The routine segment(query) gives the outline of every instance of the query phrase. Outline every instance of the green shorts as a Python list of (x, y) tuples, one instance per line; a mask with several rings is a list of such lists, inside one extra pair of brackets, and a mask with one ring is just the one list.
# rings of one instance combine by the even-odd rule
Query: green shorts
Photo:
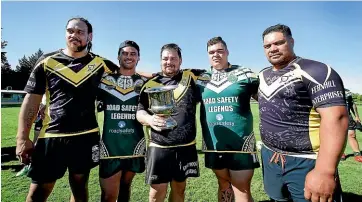
[(237, 170), (248, 170), (258, 168), (260, 167), (260, 165), (257, 154), (243, 153), (232, 153), (212, 152), (206, 152), (205, 155), (205, 167), (212, 169), (218, 170), (222, 169)]
[(110, 159), (102, 159), (100, 160), (99, 171), (99, 175), (100, 177), (105, 179), (110, 177), (120, 171), (129, 171), (137, 173), (141, 173), (145, 171), (145, 158), (143, 157), (135, 157), (137, 158), (118, 159), (120, 158)]

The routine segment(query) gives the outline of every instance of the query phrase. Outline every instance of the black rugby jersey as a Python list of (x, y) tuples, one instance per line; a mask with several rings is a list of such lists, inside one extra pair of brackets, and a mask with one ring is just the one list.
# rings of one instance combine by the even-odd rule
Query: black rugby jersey
[(43, 121), (43, 127), (38, 138), (69, 136), (78, 135), (99, 131), (96, 115), (96, 104), (97, 89), (103, 74), (115, 71), (118, 67), (112, 62), (90, 52), (85, 56), (81, 58), (73, 58), (64, 54), (61, 49), (54, 52), (44, 55), (39, 59), (30, 76), (25, 89), (26, 92), (32, 94), (46, 95), (46, 104), (45, 117)]
[(276, 151), (283, 153), (299, 154), (308, 153), (312, 154), (318, 152), (320, 146), (319, 133), (320, 124), (321, 120), (320, 115), (316, 112), (316, 108), (335, 106), (346, 106), (343, 82), (337, 72), (327, 65), (319, 62), (298, 57), (286, 67), (279, 70), (275, 70), (271, 67), (262, 70), (259, 75), (260, 83), (258, 94), (260, 115), (260, 132), (263, 143), (268, 147)]
[(177, 126), (172, 130), (164, 130), (160, 132), (151, 129), (151, 133), (150, 142), (163, 146), (173, 146), (189, 144), (195, 140), (196, 136), (196, 104), (201, 100), (200, 94), (197, 89), (196, 82), (197, 77), (204, 71), (202, 70), (180, 70), (179, 73), (171, 78), (162, 76), (159, 72), (155, 77), (147, 81), (142, 88), (140, 95), (140, 101), (138, 106), (138, 110), (146, 110), (149, 114), (153, 114), (149, 110), (150, 106), (148, 94), (143, 91), (148, 88), (161, 86), (174, 85), (179, 85), (174, 91), (174, 96), (176, 103), (174, 110), (174, 112), (171, 117), (177, 122)]
[(347, 108), (349, 116), (351, 116), (352, 114), (356, 115), (355, 114), (353, 107), (354, 102), (353, 100), (352, 93), (350, 92), (346, 92), (346, 100)]

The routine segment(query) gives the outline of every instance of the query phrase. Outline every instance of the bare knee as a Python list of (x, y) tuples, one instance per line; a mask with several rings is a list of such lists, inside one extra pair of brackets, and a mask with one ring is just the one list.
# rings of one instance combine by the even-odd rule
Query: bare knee
[(356, 138), (356, 134), (354, 130), (349, 130), (348, 133), (348, 137), (351, 138), (355, 139)]
[(71, 201), (87, 201), (88, 199), (88, 185), (89, 173), (85, 174), (79, 174), (69, 173), (69, 181), (72, 193), (71, 197)]
[(244, 170), (240, 171), (230, 171), (231, 177), (231, 183), (234, 189), (238, 189), (238, 191), (247, 193), (250, 192), (251, 181), (254, 173), (254, 170)]
[(172, 181), (171, 184), (171, 189), (173, 193), (179, 195), (179, 196), (183, 196), (185, 193), (186, 185), (186, 181), (182, 182)]
[(26, 201), (29, 202), (41, 202), (46, 201), (52, 191), (55, 184), (55, 182), (50, 182), (52, 183), (36, 184), (32, 183), (30, 186)]
[(220, 191), (221, 190), (225, 190), (229, 188), (230, 188), (230, 186), (231, 180), (229, 171), (226, 169), (222, 169), (224, 170), (213, 170), (213, 171), (215, 174), (217, 178)]
[(166, 199), (167, 189), (168, 183), (165, 183), (161, 184), (153, 184), (151, 185), (149, 197), (150, 201), (154, 202), (159, 201), (164, 201), (165, 197)]

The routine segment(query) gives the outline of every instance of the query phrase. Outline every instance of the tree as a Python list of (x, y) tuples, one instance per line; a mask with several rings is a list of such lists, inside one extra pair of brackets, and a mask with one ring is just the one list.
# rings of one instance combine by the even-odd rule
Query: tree
[(31, 72), (35, 66), (40, 57), (43, 55), (43, 52), (40, 48), (37, 52), (28, 57), (27, 57), (24, 55), (20, 60), (19, 58), (19, 63), (16, 67), (17, 81), (14, 88), (19, 89), (24, 89)]
[(4, 51), (4, 50), (8, 43), (7, 41), (3, 40), (1, 42), (1, 80), (1, 87), (2, 89), (8, 87), (6, 86), (11, 86), (12, 81), (14, 76), (14, 70), (11, 69), (11, 65), (8, 62), (6, 54), (8, 52)]
[(16, 66), (16, 71), (22, 73), (22, 74), (26, 74), (30, 75), (31, 72), (34, 67), (35, 67), (36, 63), (43, 54), (43, 52), (40, 48), (36, 53), (32, 54), (30, 57), (26, 57), (24, 54), (23, 58), (19, 59), (19, 65)]
[(8, 52), (4, 51), (4, 50), (8, 43), (8, 41), (2, 40), (1, 43), (1, 67), (2, 71), (6, 71), (11, 70), (11, 67), (9, 63), (8, 62), (6, 54)]

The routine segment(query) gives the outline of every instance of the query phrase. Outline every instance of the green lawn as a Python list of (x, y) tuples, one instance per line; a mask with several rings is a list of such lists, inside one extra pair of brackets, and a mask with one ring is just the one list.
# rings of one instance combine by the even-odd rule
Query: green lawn
[[(25, 177), (15, 177), (16, 173), (21, 167), (16, 159), (10, 159), (2, 153), (1, 174), (1, 201), (7, 202), (24, 201), (30, 184), (30, 179)], [(186, 201), (215, 202), (217, 197), (217, 182), (211, 170), (204, 168), (204, 154), (199, 154), (201, 176), (198, 178), (193, 178), (189, 179), (186, 191)], [(362, 168), (362, 164), (354, 162), (353, 158), (349, 158), (340, 164), (339, 169), (344, 192), (348, 193), (346, 202), (355, 202), (362, 201), (362, 183), (360, 175)], [(15, 146), (15, 138), (17, 127), (17, 121), (19, 110), (18, 106), (17, 107), (1, 108), (1, 117), (2, 121), (1, 134), (1, 146), (3, 150), (5, 147), (12, 148)], [(133, 185), (133, 189), (131, 201), (148, 201), (148, 192), (149, 188), (144, 183), (144, 173), (136, 176)], [(67, 175), (57, 181), (55, 188), (48, 201), (69, 201), (70, 191), (68, 184)], [(263, 189), (261, 169), (256, 169), (252, 183), (252, 194), (256, 202), (257, 201), (269, 200)], [(91, 171), (89, 186), (90, 201), (100, 201), (100, 190), (98, 182), (98, 167)], [(252, 108), (254, 116), (254, 129), (257, 139), (260, 139), (258, 127), (259, 119), (259, 112), (256, 104), (252, 104)], [(200, 150), (201, 144), (201, 133), (197, 134), (197, 146)], [(362, 146), (362, 133), (358, 132), (359, 144)], [(346, 153), (351, 154), (352, 152), (348, 145)], [(101, 115), (99, 118), (100, 122), (104, 121)], [(362, 106), (359, 106), (359, 111), (362, 112)]]

